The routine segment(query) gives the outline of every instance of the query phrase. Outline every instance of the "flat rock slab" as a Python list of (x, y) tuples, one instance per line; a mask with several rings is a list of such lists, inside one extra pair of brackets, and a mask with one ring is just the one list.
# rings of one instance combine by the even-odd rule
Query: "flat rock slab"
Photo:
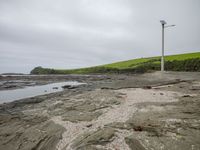
[(51, 121), (46, 121), (38, 125), (28, 127), (28, 125), (27, 125), (23, 127), (18, 124), (14, 123), (12, 128), (5, 127), (1, 127), (0, 136), (0, 149), (3, 150), (30, 150), (28, 149), (37, 150), (35, 149), (42, 150), (55, 150), (57, 142), (62, 138), (62, 133), (64, 132), (64, 128), (60, 126), (55, 124)]
[(192, 90), (200, 90), (200, 86), (193, 86), (189, 89)]
[(135, 136), (128, 136), (130, 137), (126, 137), (125, 140), (126, 142), (129, 146), (131, 150), (146, 150), (138, 140), (133, 137)]
[(100, 129), (96, 131), (89, 133), (87, 133), (74, 140), (73, 145), (72, 143), (72, 148), (77, 149), (81, 149), (79, 150), (86, 149), (86, 147), (91, 149), (93, 146), (93, 149), (95, 145), (100, 145), (105, 144), (113, 140), (112, 139), (112, 138), (115, 134), (114, 135), (115, 131), (113, 128), (102, 128), (104, 129)]
[(99, 112), (85, 112), (73, 111), (69, 111), (64, 115), (62, 116), (64, 117), (62, 117), (64, 121), (78, 122), (79, 121), (92, 121), (92, 120), (97, 118), (102, 114), (99, 110)]

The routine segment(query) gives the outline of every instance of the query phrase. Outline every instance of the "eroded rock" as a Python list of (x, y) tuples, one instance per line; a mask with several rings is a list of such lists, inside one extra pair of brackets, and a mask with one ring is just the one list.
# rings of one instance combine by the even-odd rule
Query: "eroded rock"
[(76, 149), (80, 149), (80, 150), (88, 148), (88, 147), (91, 148), (93, 147), (93, 149), (95, 145), (103, 145), (107, 143), (112, 141), (112, 136), (113, 138), (115, 134), (115, 130), (112, 128), (104, 128), (102, 129), (98, 129), (98, 130), (93, 132), (87, 133), (79, 137), (73, 141), (72, 148)]
[(1, 128), (0, 133), (0, 149), (5, 150), (26, 150), (30, 149), (35, 150), (54, 150), (56, 145), (58, 142), (62, 137), (62, 132), (64, 132), (64, 128), (56, 124), (51, 121), (46, 121), (46, 119), (44, 118), (38, 118), (36, 117), (31, 119), (31, 118), (24, 119), (19, 116), (15, 118), (11, 117), (7, 118), (7, 122), (3, 121), (5, 123), (1, 123), (0, 128)]
[(133, 137), (135, 136), (128, 136), (130, 137), (126, 137), (125, 140), (127, 144), (128, 146), (129, 144), (130, 149), (133, 150), (146, 150), (143, 146), (138, 140)]
[(100, 111), (96, 112), (83, 112), (77, 111), (71, 110), (73, 111), (68, 111), (67, 113), (62, 116), (64, 117), (62, 117), (64, 121), (78, 122), (79, 121), (92, 121), (94, 119), (98, 118), (102, 113)]

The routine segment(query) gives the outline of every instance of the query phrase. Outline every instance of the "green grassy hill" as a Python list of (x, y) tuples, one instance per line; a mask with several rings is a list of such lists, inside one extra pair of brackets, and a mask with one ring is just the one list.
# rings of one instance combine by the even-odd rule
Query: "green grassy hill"
[[(160, 57), (150, 57), (148, 58), (142, 58), (125, 61), (109, 64), (98, 66), (86, 68), (77, 69), (65, 70), (53, 69), (38, 67), (34, 68), (31, 72), (31, 74), (81, 74), (102, 73), (143, 73), (150, 70), (160, 70)], [(196, 52), (198, 53), (191, 53), (175, 55), (165, 56), (165, 68), (166, 70), (175, 71), (200, 71), (200, 52)]]
[[(141, 64), (141, 63), (145, 63), (151, 61), (153, 61), (155, 63), (160, 63), (160, 55), (159, 57), (155, 57), (143, 58), (136, 59), (125, 61), (114, 63), (106, 65), (103, 66), (108, 67), (123, 69), (127, 68), (134, 67)], [(177, 61), (189, 59), (200, 58), (200, 52), (198, 53), (193, 53), (181, 54), (175, 55), (165, 56), (165, 61), (172, 61), (177, 60)]]

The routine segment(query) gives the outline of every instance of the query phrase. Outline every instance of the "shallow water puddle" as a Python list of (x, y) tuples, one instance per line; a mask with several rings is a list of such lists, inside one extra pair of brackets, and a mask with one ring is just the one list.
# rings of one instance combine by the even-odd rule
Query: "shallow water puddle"
[(9, 102), (16, 100), (22, 99), (25, 98), (33, 97), (35, 96), (47, 94), (61, 91), (63, 90), (62, 86), (67, 85), (76, 86), (81, 85), (86, 83), (80, 83), (75, 81), (71, 81), (69, 82), (51, 83), (52, 84), (42, 85), (38, 86), (26, 87), (22, 89), (8, 90), (0, 91), (0, 103)]

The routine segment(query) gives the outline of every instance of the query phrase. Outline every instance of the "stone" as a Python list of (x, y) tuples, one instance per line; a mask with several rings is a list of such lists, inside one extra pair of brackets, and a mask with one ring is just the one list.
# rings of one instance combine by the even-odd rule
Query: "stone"
[(104, 129), (99, 129), (96, 131), (84, 134), (81, 136), (77, 138), (73, 141), (72, 148), (75, 149), (82, 149), (80, 150), (85, 149), (89, 146), (90, 147), (94, 145), (103, 145), (107, 143), (112, 141), (112, 136), (113, 138), (115, 134), (115, 130), (112, 128), (102, 128)]
[(152, 89), (152, 86), (150, 86), (146, 85), (148, 86), (143, 86), (143, 89)]
[(53, 89), (58, 89), (58, 87), (53, 87)]
[(57, 147), (55, 146), (62, 137), (62, 133), (66, 130), (64, 128), (59, 125), (58, 125), (51, 121), (46, 120), (45, 122), (46, 118), (35, 117), (29, 118), (30, 117), (26, 117), (22, 119), (21, 116), (16, 116), (16, 117), (5, 115), (1, 117), (1, 122), (5, 123), (1, 125), (0, 136), (0, 149), (3, 150), (26, 150), (30, 149), (34, 150), (38, 149), (39, 150), (53, 150)]
[(192, 90), (200, 90), (200, 86), (193, 86), (189, 89)]
[(78, 87), (79, 86), (66, 85), (62, 86), (63, 89), (74, 89)]
[(132, 136), (128, 136), (130, 137), (126, 137), (125, 140), (126, 144), (130, 147), (131, 150), (145, 150), (145, 149), (139, 141)]
[(62, 116), (64, 117), (62, 117), (64, 121), (78, 122), (81, 121), (92, 121), (92, 120), (97, 118), (103, 113), (99, 112), (81, 112), (74, 110), (70, 111), (69, 111)]

